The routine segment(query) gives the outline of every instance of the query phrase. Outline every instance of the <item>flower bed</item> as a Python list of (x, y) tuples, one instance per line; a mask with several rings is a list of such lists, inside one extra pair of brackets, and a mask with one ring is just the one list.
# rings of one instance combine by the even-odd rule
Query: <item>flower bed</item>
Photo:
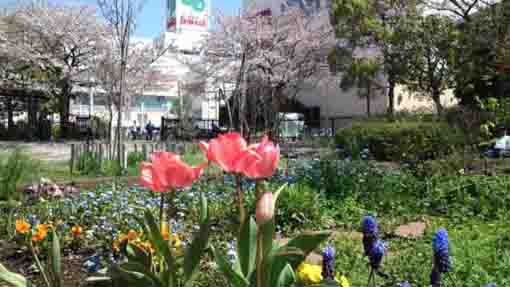
[[(189, 280), (186, 276), (200, 269), (190, 286), (241, 286), (246, 279), (272, 281), (262, 286), (271, 286), (282, 278), (296, 286), (315, 284), (320, 282), (342, 286), (359, 286), (384, 282), (384, 286), (396, 286), (407, 281), (413, 286), (427, 286), (432, 273), (441, 273), (441, 281), (448, 286), (455, 282), (464, 286), (481, 286), (489, 281), (504, 282), (510, 272), (505, 260), (493, 260), (510, 249), (505, 243), (508, 226), (502, 223), (505, 208), (503, 192), (501, 204), (494, 204), (491, 189), (503, 190), (506, 182), (504, 178), (479, 180), (475, 177), (425, 182), (397, 170), (386, 170), (368, 163), (341, 162), (341, 166), (330, 165), (332, 160), (300, 161), (292, 162), (288, 171), (276, 172), (276, 148), (267, 141), (249, 148), (237, 143), (240, 148), (231, 150), (225, 149), (220, 153), (238, 153), (231, 157), (220, 157), (213, 147), (232, 147), (239, 138), (220, 138), (203, 148), (209, 162), (233, 173), (198, 179), (202, 166), (190, 167), (169, 153), (142, 168), (142, 182), (158, 193), (152, 193), (141, 187), (128, 187), (121, 183), (110, 183), (90, 191), (83, 191), (72, 198), (42, 200), (31, 206), (17, 207), (13, 215), (11, 242), (15, 242), (21, 253), (15, 253), (14, 258), (32, 258), (32, 252), (41, 258), (53, 258), (54, 243), (58, 237), (64, 260), (90, 247), (94, 252), (82, 260), (84, 272), (92, 276), (98, 271), (104, 271), (112, 281), (132, 280), (131, 275), (121, 274), (117, 268), (123, 268), (132, 273), (135, 266), (149, 264), (149, 271), (142, 271), (144, 286), (162, 286), (151, 276), (173, 276), (181, 284)], [(401, 237), (394, 230), (400, 223), (418, 219), (427, 227), (424, 236), (411, 239)], [(257, 273), (257, 266), (279, 261), (282, 268), (278, 276), (265, 277)], [(448, 229), (449, 243), (432, 244), (435, 232), (442, 226)], [(256, 254), (269, 244), (280, 252), (289, 251), (298, 257), (288, 257), (273, 253)], [(452, 268), (441, 268), (442, 263), (446, 244)], [(359, 226), (359, 219), (367, 214), (377, 214), (379, 225), (372, 218)], [(307, 255), (313, 252), (323, 256), (322, 262), (310, 262)], [(243, 153), (254, 158), (238, 166), (232, 158), (243, 159)], [(277, 243), (266, 241), (281, 236), (298, 238)], [(486, 198), (491, 200), (479, 202), (479, 208), (475, 209), (475, 198)], [(435, 192), (423, 195), (422, 185)], [(445, 212), (437, 209), (437, 205), (451, 207)], [(272, 193), (266, 191), (279, 189), (284, 184), (285, 189)], [(359, 229), (365, 240), (355, 234)], [(244, 197), (240, 205), (239, 189)], [(329, 231), (315, 233), (309, 229)], [(239, 216), (242, 208), (246, 218)], [(492, 211), (486, 211), (491, 201)], [(255, 219), (248, 220), (250, 214), (255, 215)], [(180, 270), (178, 274), (170, 275), (174, 270)], [(274, 174), (271, 179), (260, 180)], [(440, 216), (448, 216), (450, 220), (445, 220)], [(175, 264), (175, 268), (168, 268), (169, 264)], [(461, 184), (472, 182), (460, 188)]]

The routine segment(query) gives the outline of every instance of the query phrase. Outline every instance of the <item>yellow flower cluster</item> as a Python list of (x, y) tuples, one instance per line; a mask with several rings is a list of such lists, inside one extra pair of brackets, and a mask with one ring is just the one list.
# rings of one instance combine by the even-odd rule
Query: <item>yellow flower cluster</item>
[[(297, 271), (298, 279), (306, 285), (311, 285), (321, 283), (323, 279), (322, 272), (322, 267), (318, 265), (303, 263), (299, 265)], [(335, 277), (335, 281), (342, 287), (350, 287), (350, 284), (348, 280), (345, 276), (337, 274)]]
[[(139, 233), (134, 230), (129, 230), (128, 234), (120, 234), (118, 239), (114, 240), (113, 245), (112, 243), (112, 248), (114, 252), (119, 252), (121, 243), (127, 242), (136, 246), (146, 251), (147, 252), (154, 253), (154, 248), (151, 242), (147, 240), (142, 240), (144, 234)], [(171, 235), (163, 229), (162, 234), (163, 238), (168, 241), (171, 237), (172, 246), (176, 252), (179, 256), (183, 254), (182, 249), (182, 242), (177, 234)]]

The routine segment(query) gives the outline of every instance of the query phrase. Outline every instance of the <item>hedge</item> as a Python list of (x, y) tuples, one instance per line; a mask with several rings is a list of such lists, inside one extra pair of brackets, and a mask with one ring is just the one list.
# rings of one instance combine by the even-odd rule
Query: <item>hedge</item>
[(465, 144), (464, 137), (462, 133), (459, 129), (453, 128), (444, 122), (378, 122), (368, 121), (362, 122), (354, 123), (352, 127), (340, 130), (336, 135), (336, 143), (353, 155), (359, 154), (362, 149), (368, 148), (372, 157), (377, 160), (384, 161), (427, 160), (440, 158), (453, 152), (454, 150), (463, 148)]

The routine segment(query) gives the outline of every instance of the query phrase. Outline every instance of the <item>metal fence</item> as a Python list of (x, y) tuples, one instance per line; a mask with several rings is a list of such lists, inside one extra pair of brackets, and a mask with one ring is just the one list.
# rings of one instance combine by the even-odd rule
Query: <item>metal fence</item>
[[(209, 119), (201, 119), (195, 118), (183, 121), (179, 119), (171, 119), (163, 117), (161, 121), (161, 141), (174, 139), (183, 140), (210, 139), (216, 137), (219, 133), (226, 132), (228, 128), (221, 125), (221, 121)], [(289, 138), (300, 139), (312, 137), (334, 137), (338, 129), (344, 128), (350, 126), (354, 119), (353, 117), (334, 117), (315, 120), (300, 120), (281, 119), (279, 125), (279, 138)], [(261, 125), (255, 125), (250, 127), (250, 134), (256, 136), (266, 132), (265, 128)]]

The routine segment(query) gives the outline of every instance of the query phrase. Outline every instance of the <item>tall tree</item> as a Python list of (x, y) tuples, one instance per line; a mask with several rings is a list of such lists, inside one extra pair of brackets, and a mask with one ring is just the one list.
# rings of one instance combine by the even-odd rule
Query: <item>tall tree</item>
[[(333, 6), (332, 21), (335, 26), (335, 30), (341, 43), (330, 57), (330, 64), (335, 72), (345, 73), (355, 70), (359, 62), (353, 59), (365, 58), (369, 62), (380, 67), (380, 71), (385, 77), (384, 87), (387, 91), (388, 103), (388, 114), (394, 114), (395, 98), (394, 91), (397, 84), (405, 84), (405, 78), (408, 58), (406, 46), (407, 41), (406, 26), (410, 25), (415, 18), (413, 16), (417, 14), (415, 1), (375, 0), (333, 0)], [(344, 83), (350, 80), (346, 79)]]
[(479, 107), (482, 99), (490, 97), (498, 97), (502, 95), (500, 87), (502, 72), (497, 68), (500, 43), (504, 43), (509, 34), (510, 6), (510, 1), (484, 0), (421, 0), (422, 5), (428, 8), (430, 12), (445, 15), (457, 23), (459, 34), (456, 50), (455, 63), (453, 70), (455, 74), (456, 87), (455, 94), (460, 100), (461, 104)]
[(410, 89), (417, 92), (422, 95), (429, 97), (433, 100), (438, 114), (442, 115), (443, 107), (441, 101), (441, 96), (447, 90), (455, 87), (455, 75), (453, 72), (455, 57), (455, 50), (458, 34), (454, 22), (448, 18), (443, 16), (429, 15), (431, 16), (421, 17), (415, 28), (412, 32), (413, 37), (408, 39), (408, 45), (411, 52), (409, 62), (408, 78), (407, 83)]
[(361, 58), (355, 58), (350, 66), (350, 70), (345, 73), (340, 84), (343, 89), (349, 89), (354, 87), (358, 89), (358, 96), (366, 100), (366, 111), (367, 117), (371, 117), (371, 101), (374, 96), (374, 92), (385, 88), (381, 75), (381, 67), (379, 63), (373, 59)]
[(13, 19), (17, 26), (22, 28), (21, 38), (28, 36), (31, 41), (19, 41), (19, 37), (11, 46), (15, 48), (17, 53), (22, 53), (37, 61), (43, 60), (48, 62), (57, 69), (60, 76), (58, 83), (60, 91), (56, 101), (60, 117), (62, 137), (66, 137), (69, 118), (70, 101), (74, 84), (82, 79), (83, 73), (89, 69), (91, 60), (96, 53), (97, 46), (101, 43), (105, 35), (105, 27), (93, 8), (89, 7), (71, 6), (64, 5), (54, 6), (47, 3), (35, 5), (26, 5), (18, 7)]
[[(256, 83), (257, 87), (266, 87), (250, 91), (259, 91), (255, 94), (250, 94), (250, 98), (258, 98), (265, 108), (270, 111), (269, 115), (277, 115), (281, 101), (293, 98), (301, 88), (304, 82), (316, 82), (327, 65), (327, 56), (330, 50), (334, 47), (335, 41), (332, 27), (329, 21), (329, 14), (324, 10), (308, 16), (300, 7), (289, 7), (282, 2), (282, 11), (259, 10), (254, 6), (249, 8), (241, 15), (233, 17), (218, 15), (216, 29), (211, 32), (204, 43), (203, 50), (206, 55), (205, 60), (207, 64), (203, 65), (213, 73), (208, 74), (213, 78), (231, 75), (230, 81), (236, 84), (239, 119), (247, 127), (246, 110), (246, 91), (249, 83)], [(275, 126), (270, 125), (277, 122), (277, 118), (266, 119), (267, 129), (275, 130)], [(254, 113), (264, 113), (261, 109)]]

